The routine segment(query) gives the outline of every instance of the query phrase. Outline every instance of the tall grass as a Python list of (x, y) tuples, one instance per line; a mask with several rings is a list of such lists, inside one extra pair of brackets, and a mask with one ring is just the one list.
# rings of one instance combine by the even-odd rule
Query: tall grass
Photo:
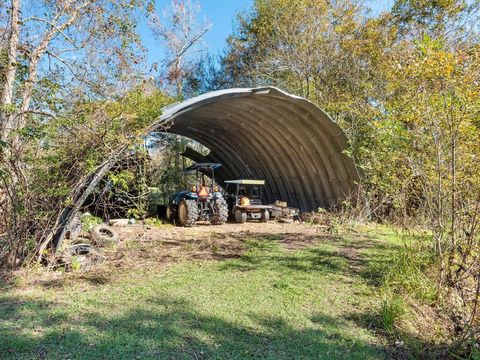
[(398, 251), (393, 254), (391, 263), (384, 275), (382, 283), (385, 288), (392, 289), (397, 293), (402, 293), (427, 304), (432, 305), (437, 298), (437, 292), (435, 276), (433, 274), (433, 267), (435, 263), (435, 257), (428, 237), (414, 236), (402, 236), (403, 246)]
[[(407, 314), (407, 307), (405, 304), (405, 299), (414, 299), (424, 304), (433, 305), (438, 297), (435, 277), (432, 270), (434, 268), (435, 258), (431, 249), (431, 243), (429, 237), (421, 236), (403, 235), (398, 238), (401, 244), (400, 248), (392, 253), (388, 266), (380, 265), (381, 269), (377, 269), (378, 283), (382, 295), (380, 313), (382, 325), (385, 330), (390, 333), (395, 331), (395, 327), (401, 318)], [(378, 266), (373, 263), (372, 267)]]
[(434, 303), (437, 298), (437, 293), (436, 282), (431, 270), (435, 262), (435, 259), (429, 245), (421, 238), (410, 237), (401, 249), (393, 255), (392, 263), (385, 275), (383, 282), (384, 286), (393, 290), (397, 293), (401, 293), (405, 294), (430, 305)]
[(387, 332), (393, 332), (397, 321), (406, 313), (405, 306), (403, 300), (400, 296), (390, 293), (385, 295), (382, 301), (381, 310), (381, 318), (382, 324), (384, 328)]

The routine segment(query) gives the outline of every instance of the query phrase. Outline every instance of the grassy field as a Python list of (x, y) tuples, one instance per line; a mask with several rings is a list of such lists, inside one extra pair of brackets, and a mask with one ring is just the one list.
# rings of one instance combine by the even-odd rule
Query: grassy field
[(107, 263), (96, 269), (76, 271), (72, 274), (54, 274), (35, 280), (25, 280), (21, 275), (3, 287), (0, 297), (0, 359), (7, 359), (225, 359), (381, 359), (392, 355), (388, 342), (380, 330), (382, 301), (378, 288), (378, 277), (389, 265), (391, 255), (402, 241), (393, 231), (385, 228), (365, 228), (340, 235), (325, 234), (314, 227), (272, 225), (266, 229), (258, 229), (258, 224), (251, 224), (246, 232), (231, 224), (218, 231), (204, 227), (197, 233), (191, 229), (153, 231), (143, 242), (125, 237), (120, 249)]

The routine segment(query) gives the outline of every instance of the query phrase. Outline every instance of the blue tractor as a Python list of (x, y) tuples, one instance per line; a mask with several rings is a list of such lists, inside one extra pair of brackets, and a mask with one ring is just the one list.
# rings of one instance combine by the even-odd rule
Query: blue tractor
[(215, 169), (219, 168), (222, 164), (214, 163), (197, 163), (190, 166), (183, 171), (188, 172), (194, 171), (196, 181), (190, 191), (181, 191), (170, 196), (169, 203), (167, 206), (167, 220), (175, 223), (181, 226), (194, 226), (197, 221), (208, 221), (215, 225), (220, 225), (226, 222), (228, 217), (228, 206), (223, 196), (215, 182)]

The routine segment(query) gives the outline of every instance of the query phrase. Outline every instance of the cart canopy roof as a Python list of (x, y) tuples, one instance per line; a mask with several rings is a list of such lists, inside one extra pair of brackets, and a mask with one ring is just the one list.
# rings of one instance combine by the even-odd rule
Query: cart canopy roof
[(261, 180), (243, 179), (240, 179), (236, 180), (226, 180), (225, 183), (238, 184), (242, 184), (259, 185), (265, 185), (265, 180)]
[(218, 163), (196, 163), (184, 169), (184, 173), (185, 172), (196, 170), (201, 170), (199, 171), (210, 169), (214, 170), (222, 166), (222, 164)]

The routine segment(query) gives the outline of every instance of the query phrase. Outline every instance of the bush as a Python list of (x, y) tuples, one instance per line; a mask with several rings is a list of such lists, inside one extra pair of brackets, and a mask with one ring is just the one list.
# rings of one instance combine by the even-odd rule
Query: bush
[(100, 218), (92, 215), (88, 213), (84, 213), (80, 218), (81, 224), (82, 224), (82, 228), (84, 231), (88, 231), (94, 227), (95, 225), (102, 224), (104, 221)]

